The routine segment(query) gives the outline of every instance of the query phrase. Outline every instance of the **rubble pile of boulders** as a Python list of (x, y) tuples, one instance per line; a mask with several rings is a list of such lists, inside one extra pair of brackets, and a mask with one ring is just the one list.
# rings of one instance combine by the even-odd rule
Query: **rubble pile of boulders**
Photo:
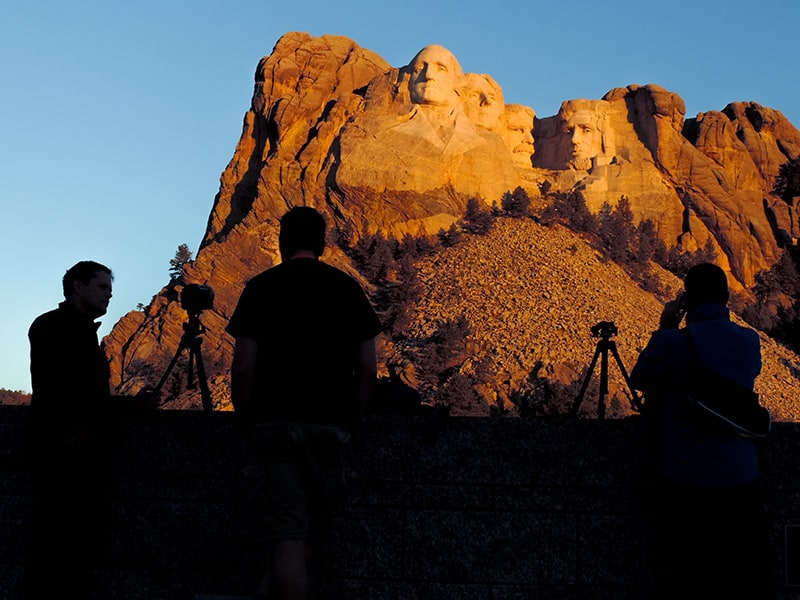
[[(480, 360), (488, 361), (494, 376), (491, 393), (482, 392), (488, 405), (495, 403), (515, 413), (511, 397), (530, 388), (532, 378), (544, 378), (563, 386), (583, 381), (601, 338), (592, 336), (592, 328), (600, 322), (613, 322), (618, 332), (613, 338), (624, 367), (629, 372), (657, 324), (663, 304), (655, 295), (642, 289), (619, 265), (607, 260), (581, 237), (562, 227), (547, 228), (533, 221), (499, 218), (489, 235), (468, 235), (463, 243), (420, 261), (418, 267), (424, 293), (416, 307), (414, 321), (407, 331), (408, 339), (397, 347), (406, 357), (423, 357), (413, 346), (424, 344), (442, 321), (464, 315), (470, 323), (470, 356), (461, 368), (467, 371)], [(800, 358), (764, 336), (764, 368), (756, 386), (777, 420), (796, 419), (800, 414), (796, 399), (800, 397)], [(613, 356), (609, 355), (609, 398), (614, 400), (617, 417), (630, 414), (630, 392)], [(679, 280), (660, 270), (660, 290), (669, 297), (682, 288)], [(593, 398), (586, 394), (584, 412), (591, 417), (597, 400), (595, 386)], [(599, 360), (589, 382), (600, 380)]]

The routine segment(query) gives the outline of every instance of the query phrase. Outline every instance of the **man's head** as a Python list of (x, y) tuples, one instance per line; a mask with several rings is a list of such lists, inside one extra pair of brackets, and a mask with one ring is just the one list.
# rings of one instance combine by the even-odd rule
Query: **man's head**
[(79, 310), (93, 319), (105, 314), (112, 294), (113, 275), (109, 268), (99, 263), (92, 261), (82, 261), (69, 268), (62, 279), (63, 292), (65, 299)]
[(688, 272), (684, 284), (685, 291), (684, 301), (688, 310), (705, 303), (712, 303), (726, 305), (729, 297), (727, 278), (724, 271), (716, 265), (709, 263), (702, 263), (692, 267)]
[(590, 168), (593, 158), (611, 152), (608, 129), (605, 122), (607, 103), (603, 101), (580, 99), (565, 101), (559, 110), (558, 117), (562, 125), (563, 157), (569, 167), (581, 170)]
[(283, 260), (288, 260), (296, 253), (300, 251), (311, 251), (318, 257), (322, 255), (325, 246), (326, 224), (322, 215), (313, 208), (305, 206), (291, 208), (280, 220), (279, 247)]
[(463, 81), (464, 74), (455, 56), (447, 49), (439, 45), (431, 45), (421, 49), (405, 69), (410, 73), (409, 86), (411, 101), (416, 104), (439, 106), (454, 108), (459, 102), (457, 91)]
[(517, 104), (507, 104), (505, 108), (505, 116), (506, 126), (502, 136), (507, 147), (511, 150), (514, 161), (522, 166), (531, 167), (531, 159), (534, 153), (534, 144), (533, 131), (535, 116), (535, 112), (529, 107)]
[(501, 133), (503, 126), (505, 108), (502, 90), (495, 80), (488, 75), (469, 73), (465, 77), (465, 83), (460, 92), (463, 100), (464, 110), (467, 115), (474, 123), (483, 128), (496, 133)]

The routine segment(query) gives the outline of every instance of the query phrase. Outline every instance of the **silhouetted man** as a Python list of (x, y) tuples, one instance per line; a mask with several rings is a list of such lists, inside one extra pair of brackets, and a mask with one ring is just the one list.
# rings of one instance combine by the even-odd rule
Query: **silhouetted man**
[(33, 503), (33, 536), (23, 581), (25, 598), (37, 600), (56, 597), (89, 598), (89, 575), (94, 553), (98, 552), (107, 509), (108, 479), (110, 475), (109, 453), (106, 443), (109, 409), (109, 370), (105, 354), (98, 344), (96, 318), (105, 314), (112, 294), (112, 273), (108, 267), (92, 261), (82, 261), (70, 268), (62, 278), (64, 301), (55, 309), (36, 318), (29, 329), (32, 390), (28, 446), (31, 456)]
[(325, 220), (311, 207), (294, 207), (281, 219), (279, 241), (282, 263), (249, 280), (226, 330), (236, 338), (232, 370), (232, 401), (246, 435), (256, 429), (268, 484), (267, 505), (268, 537), (272, 545), (269, 562), (271, 598), (306, 598), (310, 587), (305, 554), (315, 533), (326, 526), (336, 487), (342, 480), (341, 453), (351, 428), (368, 403), (376, 375), (375, 338), (382, 328), (377, 317), (360, 285), (346, 273), (320, 261), (325, 242)]
[[(688, 387), (692, 359), (687, 332), (696, 350), (696, 358), (709, 370), (751, 391), (761, 368), (760, 341), (757, 332), (731, 322), (727, 308), (728, 290), (726, 274), (718, 266), (706, 263), (694, 267), (687, 273), (683, 297), (667, 303), (661, 316), (659, 330), (654, 333), (631, 372), (633, 386), (645, 392), (647, 409), (654, 421), (653, 435), (658, 439), (655, 465), (657, 483), (654, 496), (656, 523), (655, 567), (658, 598), (745, 598), (757, 600), (774, 597), (772, 590), (771, 551), (759, 491), (760, 466), (755, 442), (711, 428), (686, 406), (684, 394)], [(686, 329), (678, 329), (684, 309), (686, 313)]]

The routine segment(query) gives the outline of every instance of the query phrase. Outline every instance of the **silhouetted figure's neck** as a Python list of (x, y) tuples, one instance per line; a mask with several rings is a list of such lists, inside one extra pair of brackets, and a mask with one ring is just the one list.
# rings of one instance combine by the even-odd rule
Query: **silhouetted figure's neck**
[(290, 260), (302, 258), (309, 258), (317, 260), (319, 257), (312, 251), (302, 250), (295, 252), (291, 255)]

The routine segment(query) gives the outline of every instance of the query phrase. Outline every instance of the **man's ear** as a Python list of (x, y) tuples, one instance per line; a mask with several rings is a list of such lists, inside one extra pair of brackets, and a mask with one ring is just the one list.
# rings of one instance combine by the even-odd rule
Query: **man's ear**
[(71, 294), (67, 297), (72, 297), (80, 295), (80, 294), (85, 287), (85, 284), (76, 277), (72, 283), (72, 287)]

